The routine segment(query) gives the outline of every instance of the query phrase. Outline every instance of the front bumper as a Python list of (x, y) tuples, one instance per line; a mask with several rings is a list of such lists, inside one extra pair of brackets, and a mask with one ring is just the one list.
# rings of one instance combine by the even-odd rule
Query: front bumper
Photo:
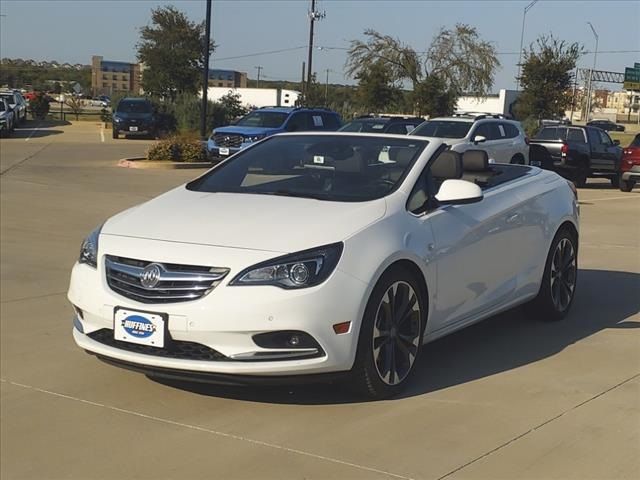
[[(234, 154), (251, 145), (250, 143), (242, 143), (240, 147), (222, 147), (218, 145), (210, 138), (207, 142), (207, 152), (210, 157), (221, 157), (223, 158), (228, 157)], [(222, 148), (222, 153), (220, 152)]]
[[(73, 339), (81, 348), (102, 358), (123, 364), (132, 364), (141, 369), (166, 369), (181, 372), (190, 377), (192, 373), (207, 374), (263, 376), (303, 375), (345, 371), (351, 369), (355, 356), (360, 321), (364, 307), (367, 284), (337, 269), (322, 285), (301, 290), (285, 290), (271, 286), (228, 286), (228, 282), (244, 267), (277, 255), (264, 252), (239, 251), (226, 265), (232, 268), (227, 277), (209, 294), (197, 300), (179, 303), (149, 304), (138, 303), (113, 292), (107, 285), (103, 264), (97, 270), (82, 264), (76, 264), (73, 269), (68, 298), (73, 305), (82, 311), (82, 316), (74, 319)], [(215, 361), (167, 357), (121, 349), (92, 339), (89, 334), (106, 329), (113, 329), (115, 307), (167, 314), (168, 332), (171, 339), (181, 342), (192, 342), (209, 347), (225, 357)], [(293, 330), (305, 332), (315, 339), (320, 346), (323, 355), (311, 358), (285, 358), (276, 360), (266, 359), (259, 354), (274, 351), (257, 346), (253, 339), (255, 334)], [(219, 247), (188, 246), (192, 249), (209, 252), (205, 257), (220, 259), (226, 249)], [(333, 330), (333, 324), (352, 321), (349, 333), (337, 335)], [(208, 265), (206, 258), (200, 261)]]
[(640, 181), (640, 165), (633, 165), (630, 170), (624, 171), (622, 172), (621, 176), (621, 180), (626, 181), (632, 180), (635, 181)]

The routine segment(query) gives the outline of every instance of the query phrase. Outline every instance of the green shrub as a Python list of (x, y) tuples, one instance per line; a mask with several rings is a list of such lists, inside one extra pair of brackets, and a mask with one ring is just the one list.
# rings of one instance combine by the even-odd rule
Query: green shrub
[(174, 135), (160, 141), (149, 149), (147, 155), (147, 160), (163, 160), (189, 163), (207, 161), (206, 149), (199, 139), (195, 135), (181, 135)]
[(528, 117), (521, 122), (522, 127), (524, 130), (526, 135), (530, 138), (534, 137), (540, 128), (540, 124), (538, 120), (534, 117)]

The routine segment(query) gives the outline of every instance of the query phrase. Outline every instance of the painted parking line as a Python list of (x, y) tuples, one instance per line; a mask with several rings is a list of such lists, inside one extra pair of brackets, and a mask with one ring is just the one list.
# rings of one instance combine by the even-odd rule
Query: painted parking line
[(39, 130), (40, 124), (38, 124), (32, 131), (30, 135), (25, 139), (25, 142), (29, 141), (34, 134)]
[(105, 142), (104, 129), (102, 125), (100, 128), (100, 134), (101, 142), (103, 143)]

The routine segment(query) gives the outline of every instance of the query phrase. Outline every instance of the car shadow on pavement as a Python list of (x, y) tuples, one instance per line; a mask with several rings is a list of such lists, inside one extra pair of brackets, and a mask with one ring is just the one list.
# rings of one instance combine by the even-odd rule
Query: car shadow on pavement
[(45, 121), (28, 121), (18, 127), (10, 134), (6, 137), (17, 139), (38, 138), (65, 133), (62, 131), (64, 130), (52, 129), (52, 127), (56, 127), (70, 125), (70, 122), (66, 121), (47, 120)]
[[(559, 322), (549, 322), (542, 319), (531, 319), (525, 316), (520, 308), (513, 309), (426, 345), (419, 360), (413, 377), (405, 390), (395, 400), (422, 395), (524, 366), (557, 354), (565, 348), (604, 329), (640, 328), (640, 321), (628, 319), (640, 311), (640, 273), (582, 269), (579, 273), (578, 288), (572, 309), (567, 318)], [(340, 384), (316, 384), (276, 387), (231, 387), (153, 379), (165, 385), (203, 395), (264, 403), (293, 404), (305, 405), (355, 403), (364, 401)]]

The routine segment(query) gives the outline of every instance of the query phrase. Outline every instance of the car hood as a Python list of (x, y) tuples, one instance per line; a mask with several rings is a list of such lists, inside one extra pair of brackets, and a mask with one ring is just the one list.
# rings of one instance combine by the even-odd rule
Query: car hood
[(216, 134), (235, 134), (247, 136), (265, 135), (273, 134), (282, 130), (276, 128), (254, 127), (232, 126), (227, 126), (225, 127), (220, 127), (215, 129), (213, 133)]
[(123, 236), (175, 242), (287, 253), (344, 240), (384, 216), (387, 203), (382, 199), (365, 202), (334, 202), (303, 198), (252, 194), (194, 192), (182, 186), (145, 203), (121, 213), (108, 220), (103, 227), (102, 234)]

